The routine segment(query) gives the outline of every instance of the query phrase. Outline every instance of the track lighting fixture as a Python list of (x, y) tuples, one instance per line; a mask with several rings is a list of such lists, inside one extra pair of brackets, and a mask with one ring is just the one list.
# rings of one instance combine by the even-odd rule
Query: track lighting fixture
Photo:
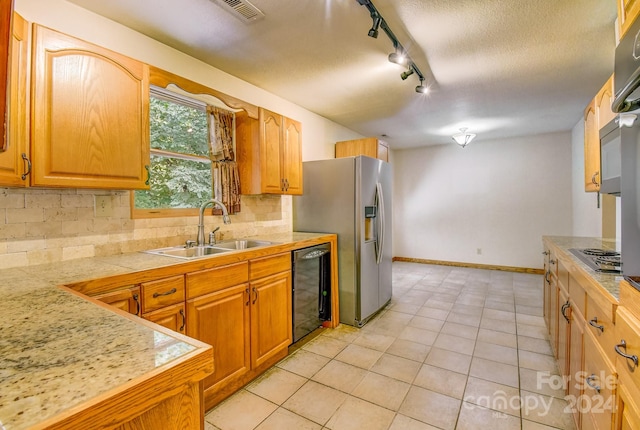
[(424, 79), (420, 79), (420, 85), (416, 86), (415, 91), (419, 93), (426, 94), (429, 92), (429, 88), (428, 87), (424, 85)]
[(400, 75), (402, 80), (406, 80), (408, 77), (414, 73), (413, 69), (411, 67), (406, 71), (404, 72)]
[(401, 50), (396, 48), (396, 51), (389, 54), (388, 59), (391, 62), (399, 65), (406, 66), (407, 64), (407, 55)]
[(388, 55), (388, 60), (393, 63), (399, 64), (404, 66), (408, 66), (408, 69), (400, 75), (403, 81), (415, 72), (421, 82), (416, 88), (416, 92), (423, 93), (428, 93), (428, 87), (424, 86), (425, 77), (416, 65), (411, 59), (404, 48), (400, 43), (382, 16), (370, 0), (355, 0), (361, 5), (367, 8), (373, 21), (372, 26), (368, 33), (369, 37), (377, 38), (378, 34), (378, 29), (381, 28), (389, 38), (393, 44), (396, 51)]
[(380, 26), (382, 20), (380, 16), (376, 14), (377, 15), (372, 14), (373, 24), (371, 29), (369, 30), (368, 35), (369, 37), (376, 38), (378, 37), (378, 29)]

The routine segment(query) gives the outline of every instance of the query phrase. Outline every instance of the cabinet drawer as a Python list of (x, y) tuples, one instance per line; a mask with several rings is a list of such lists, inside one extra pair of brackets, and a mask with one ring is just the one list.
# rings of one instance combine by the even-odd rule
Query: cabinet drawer
[(254, 259), (250, 261), (250, 280), (254, 280), (277, 273), (289, 270), (291, 269), (291, 253), (285, 253), (262, 258)]
[(248, 281), (248, 268), (249, 266), (247, 262), (238, 263), (186, 274), (186, 282), (187, 298), (190, 299), (224, 289), (225, 288), (244, 283)]
[(586, 312), (587, 308), (586, 306), (587, 298), (586, 293), (584, 289), (577, 279), (570, 275), (568, 275), (569, 296), (580, 312), (586, 319)]
[[(624, 339), (626, 343), (626, 347), (618, 347), (621, 352), (630, 356), (640, 357), (640, 321), (633, 316), (625, 307), (621, 306), (617, 309), (615, 336), (615, 344), (620, 345)], [(619, 372), (622, 368), (627, 370), (634, 384), (640, 388), (640, 371), (631, 358), (626, 358), (616, 351), (615, 367)]]
[(139, 287), (125, 288), (127, 289), (118, 290), (93, 296), (96, 299), (129, 313), (139, 316), (141, 311), (140, 296), (140, 291)]
[(601, 305), (594, 300), (591, 296), (587, 296), (587, 313), (585, 316), (587, 323), (587, 329), (593, 336), (611, 363), (615, 363), (616, 354), (614, 348), (616, 341), (614, 327), (611, 317), (611, 312), (607, 312), (602, 309)]
[(184, 285), (184, 275), (154, 281), (141, 283), (142, 294), (143, 298), (142, 303), (142, 312), (147, 313), (166, 306), (183, 302), (185, 298)]
[(610, 429), (612, 424), (613, 413), (616, 403), (614, 396), (616, 391), (617, 381), (617, 375), (606, 357), (604, 352), (598, 345), (597, 341), (590, 333), (586, 333), (584, 342), (585, 350), (585, 361), (584, 368), (585, 372), (584, 389), (584, 395), (591, 401), (590, 403), (594, 408), (588, 413), (598, 429)]

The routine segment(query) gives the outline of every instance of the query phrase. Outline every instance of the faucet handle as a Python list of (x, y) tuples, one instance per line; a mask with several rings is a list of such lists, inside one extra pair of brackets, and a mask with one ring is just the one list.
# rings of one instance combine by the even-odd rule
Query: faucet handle
[(209, 233), (209, 245), (214, 245), (216, 242), (215, 234), (220, 228), (219, 226)]
[(192, 240), (186, 240), (185, 244), (185, 248), (191, 248), (196, 245), (196, 241)]

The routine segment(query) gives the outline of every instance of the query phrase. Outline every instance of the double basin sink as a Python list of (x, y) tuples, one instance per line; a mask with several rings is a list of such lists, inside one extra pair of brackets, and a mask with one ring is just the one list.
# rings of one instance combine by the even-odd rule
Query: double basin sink
[(226, 241), (210, 245), (192, 246), (188, 247), (184, 245), (171, 247), (161, 248), (144, 251), (143, 252), (152, 254), (161, 255), (177, 258), (186, 259), (192, 259), (205, 257), (229, 252), (237, 250), (253, 248), (271, 245), (275, 242), (257, 240), (240, 239), (236, 240)]

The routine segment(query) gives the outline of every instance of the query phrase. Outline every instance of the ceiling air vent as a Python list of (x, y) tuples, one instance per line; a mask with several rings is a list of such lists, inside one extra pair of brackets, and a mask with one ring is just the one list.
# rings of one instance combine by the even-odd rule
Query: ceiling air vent
[(261, 19), (266, 15), (247, 0), (212, 0), (219, 4), (237, 18), (246, 23), (251, 23)]

